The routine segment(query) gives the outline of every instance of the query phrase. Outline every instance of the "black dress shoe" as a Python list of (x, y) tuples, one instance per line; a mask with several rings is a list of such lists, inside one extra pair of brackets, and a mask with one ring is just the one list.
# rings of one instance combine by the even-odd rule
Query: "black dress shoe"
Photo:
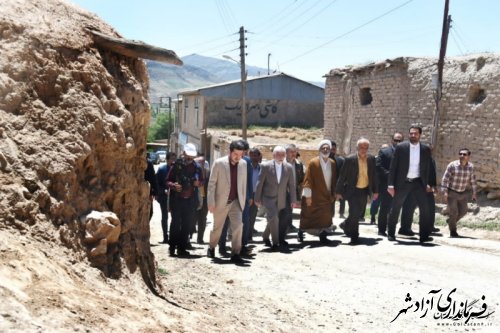
[(410, 229), (411, 230), (406, 230), (400, 229), (398, 232), (398, 234), (408, 236), (413, 236), (416, 234)]
[(274, 244), (273, 246), (272, 244), (271, 251), (275, 252), (279, 252), (280, 248), (281, 247), (277, 244)]
[(395, 236), (392, 235), (388, 235), (387, 237), (388, 241), (396, 241), (396, 240)]
[(387, 233), (385, 232), (380, 231), (379, 230), (378, 235), (383, 236), (387, 236)]
[(349, 245), (355, 245), (359, 244), (359, 238), (351, 238), (351, 242), (350, 240)]
[(300, 228), (297, 233), (297, 238), (298, 242), (303, 242), (304, 240), (304, 233)]
[(188, 242), (186, 246), (186, 249), (190, 250), (194, 250), (194, 248), (191, 243), (192, 242)]
[(211, 258), (215, 258), (215, 249), (212, 248), (208, 248), (207, 251), (207, 257)]
[(189, 256), (190, 254), (189, 252), (184, 249), (181, 250), (180, 248), (177, 252), (178, 256)]
[(283, 246), (287, 246), (288, 248), (289, 244), (287, 241), (284, 240), (280, 242), (280, 245)]
[(240, 251), (240, 255), (244, 256), (248, 256), (252, 253), (252, 249), (249, 248), (245, 246), (242, 246), (241, 250)]
[(287, 232), (289, 233), (292, 232), (297, 232), (298, 230), (298, 228), (294, 227), (296, 226), (290, 225), (288, 228)]
[(272, 245), (269, 239), (265, 239), (264, 241), (264, 245), (267, 247), (272, 247)]
[(169, 248), (169, 255), (171, 256), (175, 256), (175, 247), (171, 246)]
[(328, 237), (327, 239), (327, 234), (324, 230), (323, 232), (321, 232), (319, 236), (320, 240), (320, 243), (325, 244), (329, 242)]
[(230, 261), (231, 262), (237, 264), (243, 264), (246, 262), (239, 256), (241, 255), (235, 254), (231, 256)]
[(433, 227), (431, 231), (435, 233), (439, 232), (441, 230), (439, 228)]
[(220, 255), (224, 257), (228, 255), (228, 253), (226, 249), (227, 248), (221, 247), (220, 246), (218, 251)]
[(425, 237), (422, 237), (419, 239), (420, 243), (429, 242), (433, 241), (433, 238), (429, 236)]

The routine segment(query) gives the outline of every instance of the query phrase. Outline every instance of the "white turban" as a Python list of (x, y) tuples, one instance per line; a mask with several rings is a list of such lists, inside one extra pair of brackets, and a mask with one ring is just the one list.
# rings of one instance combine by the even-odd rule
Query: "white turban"
[(326, 144), (327, 145), (328, 145), (331, 150), (332, 145), (331, 147), (331, 141), (329, 140), (325, 140), (327, 139), (323, 140), (319, 143), (318, 150), (320, 150), (322, 146)]

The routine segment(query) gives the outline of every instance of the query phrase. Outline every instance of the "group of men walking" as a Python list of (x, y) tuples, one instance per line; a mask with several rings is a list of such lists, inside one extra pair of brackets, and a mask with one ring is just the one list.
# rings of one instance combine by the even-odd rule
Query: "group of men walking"
[[(352, 245), (359, 243), (359, 222), (365, 211), (369, 197), (380, 202), (378, 217), (378, 234), (392, 241), (396, 241), (396, 228), (401, 209), (411, 211), (411, 219), (402, 226), (399, 233), (412, 236), (411, 221), (415, 207), (419, 207), (419, 239), (421, 243), (432, 241), (431, 233), (438, 230), (434, 225), (434, 194), (437, 190), (436, 177), (436, 166), (429, 146), (420, 142), (422, 127), (413, 124), (409, 130), (409, 141), (404, 141), (403, 133), (395, 132), (390, 146), (380, 150), (376, 157), (368, 153), (370, 141), (361, 137), (356, 144), (357, 152), (344, 158), (336, 155), (335, 142), (323, 139), (318, 146), (318, 155), (310, 160), (306, 169), (297, 158), (297, 149), (295, 145), (273, 147), (272, 160), (261, 163), (262, 153), (256, 148), (249, 149), (248, 143), (242, 139), (231, 142), (228, 155), (214, 161), (210, 173), (203, 160), (194, 161), (197, 155), (194, 145), (186, 144), (181, 158), (170, 155), (166, 164), (157, 171), (157, 180), (160, 185), (158, 198), (162, 211), (163, 242), (168, 242), (170, 255), (188, 255), (189, 240), (198, 222), (198, 243), (203, 244), (203, 233), (205, 228), (207, 211), (213, 214), (213, 227), (210, 233), (207, 256), (215, 259), (215, 249), (219, 244), (219, 253), (225, 253), (225, 226), (229, 228), (231, 236), (231, 262), (243, 263), (242, 255), (247, 255), (251, 252), (246, 245), (253, 237), (255, 220), (259, 208), (265, 211), (267, 222), (266, 229), (262, 235), (264, 244), (274, 250), (286, 249), (288, 245), (286, 238), (288, 232), (296, 230), (292, 223), (292, 209), (301, 207), (300, 226), (297, 232), (298, 240), (303, 241), (305, 232), (319, 237), (320, 242), (327, 243), (329, 235), (335, 230), (332, 220), (335, 210), (335, 201), (348, 201), (348, 217), (340, 225)], [(458, 237), (457, 222), (467, 211), (468, 190), (472, 189), (472, 199), (478, 198), (476, 182), (469, 149), (461, 149), (459, 159), (450, 163), (444, 173), (441, 188), (448, 203), (450, 237)], [(172, 216), (169, 236), (167, 230), (169, 209)]]

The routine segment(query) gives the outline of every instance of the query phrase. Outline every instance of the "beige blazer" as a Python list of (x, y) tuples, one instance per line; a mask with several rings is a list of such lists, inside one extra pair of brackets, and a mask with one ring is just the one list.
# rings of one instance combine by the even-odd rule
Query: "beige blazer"
[[(208, 185), (207, 204), (209, 207), (214, 205), (216, 210), (222, 208), (227, 204), (230, 190), (230, 179), (229, 156), (225, 156), (216, 160), (213, 164)], [(247, 183), (247, 164), (245, 160), (241, 159), (238, 164), (237, 183), (237, 192), (240, 206), (243, 211), (246, 199)]]

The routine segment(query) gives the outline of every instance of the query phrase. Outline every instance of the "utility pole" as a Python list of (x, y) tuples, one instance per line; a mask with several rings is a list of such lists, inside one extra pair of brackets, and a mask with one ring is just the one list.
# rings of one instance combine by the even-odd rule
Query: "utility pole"
[(270, 61), (271, 53), (268, 53), (268, 67), (267, 65), (268, 69), (268, 73), (266, 74), (270, 75)]
[(242, 103), (241, 107), (242, 121), (242, 136), (243, 140), (247, 140), (247, 121), (246, 98), (246, 76), (245, 57), (246, 53), (245, 52), (245, 31), (243, 26), (239, 29), (240, 37), (240, 51), (241, 83), (241, 95)]
[(432, 134), (431, 143), (435, 148), (437, 141), (439, 124), (440, 112), (442, 105), (441, 101), (442, 97), (443, 72), (444, 64), (444, 60), (446, 53), (449, 30), (451, 23), (451, 15), (448, 15), (449, 7), (449, 0), (445, 0), (445, 4), (443, 20), (443, 26), (442, 31), (440, 51), (438, 63), (438, 79), (436, 92), (435, 99), (436, 106), (436, 110), (434, 114), (433, 125), (433, 129)]

